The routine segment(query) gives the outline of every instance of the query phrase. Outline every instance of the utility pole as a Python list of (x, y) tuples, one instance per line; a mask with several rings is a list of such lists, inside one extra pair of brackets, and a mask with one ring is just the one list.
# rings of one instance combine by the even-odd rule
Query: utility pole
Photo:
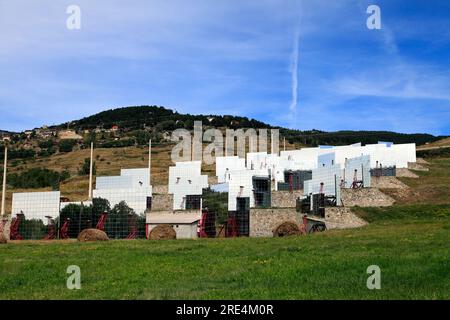
[(283, 148), (285, 152), (286, 150), (286, 140), (284, 136), (283, 141)]
[(149, 178), (149, 185), (151, 185), (151, 153), (152, 145), (152, 141), (150, 138), (149, 143), (149, 157), (148, 162)]
[(4, 217), (5, 215), (5, 206), (6, 188), (7, 169), (7, 153), (8, 151), (7, 146), (5, 141), (4, 160), (3, 179), (2, 197), (1, 204), (1, 216)]
[(93, 171), (93, 142), (91, 142), (90, 160), (90, 165), (89, 182), (89, 192), (88, 199), (91, 200), (92, 200), (92, 189)]

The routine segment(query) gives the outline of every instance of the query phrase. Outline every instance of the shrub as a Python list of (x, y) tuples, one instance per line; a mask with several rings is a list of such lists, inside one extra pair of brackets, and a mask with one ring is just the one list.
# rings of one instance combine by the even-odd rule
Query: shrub
[(46, 157), (51, 155), (55, 153), (56, 151), (54, 147), (49, 147), (51, 148), (41, 150), (38, 154), (40, 157)]
[(23, 238), (23, 239), (27, 240), (34, 239), (43, 239), (47, 232), (47, 228), (44, 224), (42, 220), (38, 219), (24, 219), (21, 223), (19, 227), (19, 232)]
[(39, 144), (38, 144), (41, 149), (46, 149), (50, 148), (54, 145), (54, 141), (52, 140), (46, 140), (44, 141), (40, 141)]
[(61, 140), (59, 143), (59, 151), (62, 152), (71, 152), (76, 143), (76, 141), (72, 140)]
[(223, 193), (215, 192), (210, 189), (205, 189), (203, 192), (203, 199), (202, 203), (204, 208), (208, 208), (209, 212), (216, 213), (216, 220), (217, 224), (222, 224), (226, 222), (228, 218), (228, 193)]
[(13, 173), (8, 175), (8, 184), (14, 188), (40, 188), (51, 187), (56, 191), (59, 187), (59, 183), (66, 180), (70, 177), (70, 173), (66, 170), (62, 171), (61, 173), (47, 169), (34, 168), (25, 172), (19, 173), (21, 174)]
[[(82, 166), (79, 170), (78, 173), (80, 176), (87, 175), (89, 174), (90, 170), (90, 158), (85, 158)], [(93, 175), (97, 174), (96, 173), (96, 164), (94, 161), (93, 166)]]

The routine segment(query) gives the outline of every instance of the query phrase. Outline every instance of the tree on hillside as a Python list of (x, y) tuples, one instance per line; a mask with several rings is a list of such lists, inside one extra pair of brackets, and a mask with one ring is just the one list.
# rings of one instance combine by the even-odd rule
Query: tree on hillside
[(61, 140), (59, 143), (59, 151), (64, 153), (71, 152), (76, 143), (76, 141), (66, 139), (68, 140)]
[[(83, 163), (81, 167), (78, 171), (78, 173), (80, 176), (87, 175), (90, 173), (90, 158), (85, 158)], [(97, 174), (96, 173), (96, 163), (94, 160), (93, 165), (93, 175)]]
[(148, 144), (151, 137), (151, 134), (148, 132), (143, 130), (139, 130), (135, 132), (136, 142), (139, 145), (146, 145)]
[(54, 141), (50, 139), (48, 140), (40, 141), (38, 144), (41, 149), (47, 149), (53, 146), (54, 145)]
[(13, 173), (8, 175), (8, 184), (14, 188), (39, 188), (52, 187), (53, 190), (58, 190), (60, 182), (62, 182), (70, 178), (70, 173), (66, 170), (59, 172), (47, 169), (38, 168), (34, 168), (27, 171), (20, 173)]
[(84, 138), (84, 143), (86, 146), (90, 146), (91, 143), (95, 143), (97, 138), (95, 131), (91, 131), (91, 132), (87, 134)]

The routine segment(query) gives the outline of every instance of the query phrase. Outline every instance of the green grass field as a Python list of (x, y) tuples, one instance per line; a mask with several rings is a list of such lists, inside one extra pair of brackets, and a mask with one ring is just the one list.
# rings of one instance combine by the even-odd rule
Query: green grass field
[[(371, 224), (360, 229), (327, 231), (323, 233), (290, 238), (181, 240), (155, 242), (143, 240), (128, 241), (122, 240), (99, 243), (64, 242), (8, 244), (0, 246), (0, 299), (355, 299), (450, 299), (450, 200), (440, 199), (439, 204), (426, 203), (402, 204), (387, 208), (361, 208), (354, 210)], [(78, 265), (81, 269), (81, 290), (70, 290), (66, 288), (66, 268), (70, 265)], [(370, 290), (366, 288), (367, 268), (371, 265), (378, 265), (381, 269), (381, 290)], [(436, 167), (436, 175), (445, 176), (450, 163), (449, 159), (439, 159), (431, 164)], [(431, 181), (433, 172), (419, 173)]]

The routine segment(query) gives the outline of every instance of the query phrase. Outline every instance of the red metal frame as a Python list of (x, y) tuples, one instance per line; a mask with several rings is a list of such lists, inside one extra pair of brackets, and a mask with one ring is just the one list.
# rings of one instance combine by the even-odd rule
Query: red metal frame
[(19, 227), (24, 218), (24, 214), (22, 213), (18, 213), (20, 214), (16, 214), (16, 218), (13, 218), (11, 223), (10, 232), (10, 239), (13, 240), (23, 240), (23, 238), (21, 234), (19, 232)]
[(127, 236), (126, 239), (135, 239), (137, 235), (138, 231), (138, 230), (135, 219), (134, 215), (130, 215), (128, 219), (128, 222), (131, 227), (131, 231), (130, 232)]
[(355, 168), (353, 181), (351, 187), (353, 189), (358, 189), (363, 187), (363, 185), (362, 181), (358, 181), (357, 178), (357, 168), (356, 170)]
[(307, 215), (304, 215), (302, 218), (303, 223), (300, 227), (300, 231), (302, 234), (306, 234), (307, 232), (308, 222)]
[(289, 188), (290, 192), (293, 192), (294, 187), (293, 184), (293, 173), (289, 173)]
[(324, 184), (322, 181), (320, 184), (320, 189), (319, 193), (322, 194), (324, 193)]
[(236, 218), (234, 215), (230, 215), (227, 222), (226, 229), (226, 237), (237, 237), (238, 235), (238, 229), (237, 225)]
[(145, 228), (146, 238), (147, 239), (149, 239), (149, 235), (150, 229), (149, 228), (149, 224), (146, 224)]
[[(204, 209), (203, 211), (202, 209), (202, 214), (201, 218), (198, 223), (197, 230), (197, 234), (199, 238), (208, 238), (215, 237), (216, 235), (215, 222), (215, 218), (214, 214), (209, 213), (209, 209)], [(212, 226), (212, 231), (211, 229)]]
[(61, 225), (60, 232), (60, 238), (63, 239), (69, 239), (68, 230), (70, 222), (70, 220), (71, 219), (67, 218), (62, 226)]
[(97, 229), (103, 231), (104, 231), (105, 224), (108, 213), (104, 212), (105, 213), (102, 213), (97, 223), (96, 228)]
[(44, 240), (52, 240), (56, 238), (56, 230), (54, 221), (51, 216), (46, 216), (46, 217), (48, 220), (47, 234), (44, 238)]
[(199, 221), (197, 227), (197, 234), (199, 238), (207, 238), (208, 236), (205, 231), (205, 226), (207, 218), (208, 211), (203, 209), (201, 218)]

